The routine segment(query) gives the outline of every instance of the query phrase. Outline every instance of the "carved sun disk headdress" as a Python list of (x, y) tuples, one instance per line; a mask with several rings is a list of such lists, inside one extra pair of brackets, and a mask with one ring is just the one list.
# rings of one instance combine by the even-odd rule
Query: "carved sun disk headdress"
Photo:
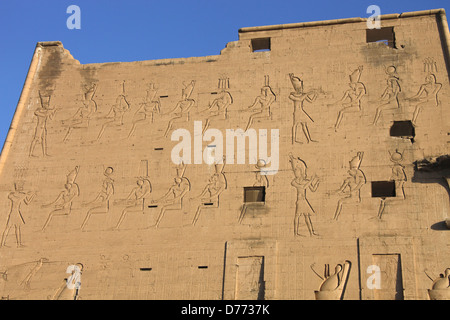
[(397, 162), (401, 161), (403, 157), (402, 153), (400, 153), (397, 149), (395, 152), (391, 154), (391, 161), (393, 162)]

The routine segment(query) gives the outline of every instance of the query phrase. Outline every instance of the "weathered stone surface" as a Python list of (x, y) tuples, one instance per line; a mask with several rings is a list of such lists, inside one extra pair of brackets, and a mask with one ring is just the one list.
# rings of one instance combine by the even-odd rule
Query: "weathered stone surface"
[[(121, 63), (80, 64), (59, 42), (38, 42), (0, 161), (0, 217), (2, 236), (0, 251), (0, 295), (5, 299), (383, 299), (436, 299), (449, 296), (442, 291), (448, 278), (450, 234), (448, 229), (449, 205), (448, 169), (444, 160), (434, 167), (431, 159), (448, 159), (450, 142), (449, 31), (443, 10), (382, 16), (383, 37), (393, 35), (384, 42), (366, 42), (377, 37), (373, 30), (368, 39), (366, 20), (358, 18), (240, 29), (238, 41), (228, 43), (218, 56)], [(252, 131), (259, 140), (245, 145), (246, 163), (240, 164), (226, 152), (227, 129)], [(181, 142), (172, 133), (186, 128), (191, 140), (191, 162), (176, 166), (170, 154)], [(217, 133), (222, 133), (224, 164), (206, 164), (209, 147), (219, 155), (222, 149)], [(279, 129), (279, 147), (269, 137)], [(266, 157), (259, 154), (266, 138), (268, 142)], [(200, 158), (194, 148), (201, 144)]]

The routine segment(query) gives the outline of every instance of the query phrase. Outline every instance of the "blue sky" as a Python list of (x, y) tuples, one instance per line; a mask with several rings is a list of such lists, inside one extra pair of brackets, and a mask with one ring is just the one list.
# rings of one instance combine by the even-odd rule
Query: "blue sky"
[[(450, 14), (450, 1), (446, 0), (341, 0), (337, 1), (325, 0), (222, 0), (126, 0), (0, 0), (0, 35), (1, 39), (0, 62), (0, 113), (0, 146), (3, 146), (21, 92), (36, 43), (40, 41), (60, 41), (81, 64), (91, 63), (146, 60), (214, 55), (219, 54), (228, 42), (238, 40), (238, 28), (257, 26), (369, 16), (366, 12), (368, 5), (379, 5), (382, 14), (395, 13), (443, 8)], [(78, 5), (81, 10), (81, 30), (69, 30), (65, 24), (70, 15), (66, 11), (70, 5)]]

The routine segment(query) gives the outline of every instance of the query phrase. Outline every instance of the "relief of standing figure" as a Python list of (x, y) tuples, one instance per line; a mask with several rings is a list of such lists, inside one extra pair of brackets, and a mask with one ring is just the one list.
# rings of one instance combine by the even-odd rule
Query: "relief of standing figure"
[(290, 184), (297, 189), (297, 193), (296, 208), (294, 222), (294, 235), (297, 236), (301, 235), (299, 232), (300, 218), (303, 216), (306, 225), (311, 236), (315, 236), (319, 235), (315, 232), (311, 219), (311, 216), (315, 214), (315, 212), (308, 200), (306, 194), (307, 189), (315, 193), (319, 185), (319, 179), (315, 174), (312, 179), (308, 179), (306, 170), (307, 170), (306, 163), (298, 157), (296, 158), (290, 153), (289, 155), (290, 161), (295, 177)]

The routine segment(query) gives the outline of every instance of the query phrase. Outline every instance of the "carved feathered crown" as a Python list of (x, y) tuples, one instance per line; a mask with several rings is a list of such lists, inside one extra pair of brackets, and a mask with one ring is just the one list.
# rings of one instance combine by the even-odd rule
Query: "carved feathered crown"
[(363, 67), (361, 66), (354, 71), (353, 72), (349, 77), (350, 77), (350, 82), (352, 83), (356, 83), (360, 81), (360, 78), (362, 73)]
[(363, 152), (358, 152), (356, 156), (352, 158), (353, 159), (349, 162), (350, 164), (350, 168), (353, 169), (359, 169), (360, 165), (362, 161), (363, 156)]
[(303, 89), (303, 81), (298, 77), (291, 74), (290, 76), (291, 82), (296, 93), (297, 92), (301, 92)]
[(79, 171), (79, 166), (76, 166), (67, 176), (67, 183), (73, 184), (74, 183)]

